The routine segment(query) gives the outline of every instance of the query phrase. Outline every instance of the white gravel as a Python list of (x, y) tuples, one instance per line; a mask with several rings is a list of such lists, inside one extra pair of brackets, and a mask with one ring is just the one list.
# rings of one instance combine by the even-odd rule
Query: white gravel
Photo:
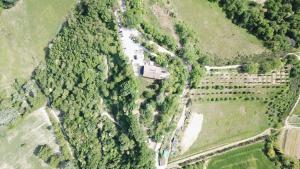
[(201, 132), (203, 119), (203, 114), (193, 113), (192, 112), (189, 123), (184, 132), (183, 137), (180, 144), (182, 152), (182, 153), (188, 150), (191, 145), (196, 141), (200, 132)]

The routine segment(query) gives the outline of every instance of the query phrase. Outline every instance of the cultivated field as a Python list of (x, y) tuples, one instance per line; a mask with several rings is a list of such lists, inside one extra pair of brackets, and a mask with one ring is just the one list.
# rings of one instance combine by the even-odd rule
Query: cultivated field
[(247, 54), (260, 53), (266, 49), (263, 47), (262, 42), (255, 37), (247, 33), (245, 29), (240, 28), (232, 23), (229, 19), (227, 19), (223, 11), (219, 8), (217, 4), (209, 3), (208, 0), (171, 0), (171, 8), (173, 8), (178, 18), (183, 21), (192, 28), (199, 40), (199, 45), (202, 50), (209, 53), (218, 55), (224, 60), (231, 58), (239, 54)]
[(284, 89), (289, 81), (288, 76), (288, 71), (284, 70), (271, 72), (271, 73), (257, 75), (257, 74), (240, 73), (236, 70), (229, 70), (225, 71), (224, 70), (220, 71), (212, 71), (202, 78), (201, 85), (196, 89), (191, 90), (190, 94), (195, 102), (196, 100), (210, 102), (216, 101), (239, 100), (258, 100), (263, 101), (271, 97), (276, 95)]
[(28, 78), (34, 69), (43, 59), (45, 55), (44, 50), (50, 40), (56, 35), (69, 11), (75, 4), (77, 0), (20, 0), (15, 7), (11, 8), (12, 9), (2, 11), (0, 18), (0, 85), (0, 93), (5, 91), (10, 88), (10, 85), (15, 78)]
[(263, 152), (263, 149), (264, 143), (258, 143), (256, 144), (240, 148), (223, 154), (212, 158), (209, 162), (208, 167), (208, 169), (274, 169), (278, 168), (267, 158)]
[(281, 141), (280, 143), (282, 151), (286, 154), (290, 156), (295, 157), (298, 159), (300, 159), (300, 129), (295, 129), (296, 128), (292, 129), (288, 129), (282, 132), (283, 135), (282, 136), (280, 140)]
[(24, 118), (17, 122), (17, 124), (11, 128), (5, 127), (0, 128), (0, 169), (16, 169), (20, 168), (29, 169), (33, 169), (48, 168), (48, 166), (42, 161), (36, 157), (33, 153), (35, 149), (38, 145), (45, 144), (49, 144), (55, 151), (59, 151), (59, 147), (55, 142), (54, 134), (52, 129), (48, 128), (51, 124), (44, 108), (43, 108), (31, 113)]

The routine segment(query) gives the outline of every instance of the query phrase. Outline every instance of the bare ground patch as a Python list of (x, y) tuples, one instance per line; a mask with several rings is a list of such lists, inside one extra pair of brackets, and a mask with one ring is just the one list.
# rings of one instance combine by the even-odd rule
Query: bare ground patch
[(162, 7), (157, 4), (154, 4), (151, 8), (151, 10), (155, 16), (156, 16), (160, 23), (162, 28), (166, 30), (166, 31), (171, 33), (171, 34), (176, 40), (179, 44), (179, 38), (175, 31), (173, 21), (172, 23), (172, 18), (171, 18), (168, 10)]

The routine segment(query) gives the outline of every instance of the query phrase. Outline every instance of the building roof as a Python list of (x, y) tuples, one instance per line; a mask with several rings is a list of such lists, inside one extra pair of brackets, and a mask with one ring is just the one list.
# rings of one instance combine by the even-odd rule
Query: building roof
[(145, 77), (153, 79), (165, 79), (169, 77), (169, 73), (166, 69), (153, 65), (152, 65), (147, 64), (143, 66), (143, 70), (142, 75)]

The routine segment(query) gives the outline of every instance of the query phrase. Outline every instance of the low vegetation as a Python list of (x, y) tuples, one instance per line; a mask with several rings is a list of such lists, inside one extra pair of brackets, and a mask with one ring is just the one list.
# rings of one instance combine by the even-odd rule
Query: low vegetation
[(208, 169), (218, 169), (222, 168), (227, 169), (248, 168), (265, 169), (275, 169), (277, 168), (272, 161), (268, 159), (268, 158), (264, 153), (264, 143), (258, 143), (252, 145), (236, 149), (223, 154), (212, 158), (209, 162), (208, 167)]

